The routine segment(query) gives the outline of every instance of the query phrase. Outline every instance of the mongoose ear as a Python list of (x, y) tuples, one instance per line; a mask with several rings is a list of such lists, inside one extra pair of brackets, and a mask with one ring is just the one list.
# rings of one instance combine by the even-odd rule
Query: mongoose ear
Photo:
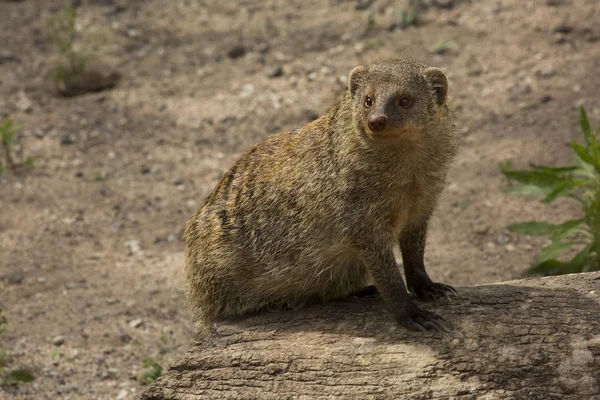
[(349, 90), (351, 94), (354, 94), (358, 88), (363, 78), (367, 72), (367, 68), (363, 66), (356, 66), (351, 72), (349, 76), (348, 85)]
[(433, 67), (428, 67), (424, 72), (425, 77), (431, 85), (434, 92), (435, 98), (438, 105), (441, 105), (445, 103), (447, 97), (448, 87), (448, 81), (447, 77), (440, 69)]

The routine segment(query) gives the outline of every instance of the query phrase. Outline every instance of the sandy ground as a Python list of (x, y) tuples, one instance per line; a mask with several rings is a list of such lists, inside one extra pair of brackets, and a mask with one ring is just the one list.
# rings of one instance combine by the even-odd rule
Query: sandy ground
[[(134, 379), (147, 357), (164, 365), (185, 351), (194, 332), (182, 302), (183, 244), (180, 239), (184, 222), (198, 209), (218, 179), (247, 147), (270, 134), (303, 125), (328, 109), (346, 88), (347, 76), (352, 67), (390, 56), (412, 57), (445, 70), (450, 80), (450, 99), (462, 137), (462, 151), (450, 174), (449, 185), (432, 225), (426, 257), (431, 277), (458, 287), (521, 277), (543, 242), (507, 233), (506, 224), (531, 219), (564, 220), (578, 213), (576, 205), (564, 200), (547, 207), (535, 201), (511, 197), (501, 191), (507, 183), (498, 171), (498, 163), (509, 159), (522, 168), (531, 162), (556, 165), (571, 162), (570, 141), (579, 137), (577, 108), (583, 103), (594, 126), (600, 125), (600, 4), (597, 0), (443, 1), (448, 7), (431, 6), (421, 15), (421, 25), (398, 29), (399, 11), (407, 6), (403, 1), (276, 0), (252, 1), (82, 0), (78, 12), (79, 47), (113, 65), (124, 75), (115, 89), (72, 98), (57, 98), (48, 89), (47, 75), (57, 54), (46, 29), (49, 14), (60, 9), (63, 1), (0, 1), (0, 119), (10, 118), (20, 127), (15, 150), (36, 158), (34, 170), (18, 176), (6, 171), (0, 178), (0, 304), (9, 323), (0, 343), (7, 356), (7, 369), (28, 368), (37, 377), (33, 383), (0, 388), (0, 399), (135, 399), (144, 387)], [(430, 50), (439, 41), (453, 41), (453, 48), (440, 55)]]

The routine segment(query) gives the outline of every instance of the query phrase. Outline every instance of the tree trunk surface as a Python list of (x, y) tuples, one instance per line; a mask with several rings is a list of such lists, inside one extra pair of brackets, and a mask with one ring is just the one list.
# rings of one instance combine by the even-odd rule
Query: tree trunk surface
[(459, 288), (460, 298), (438, 304), (421, 304), (424, 308), (436, 311), (453, 325), (451, 332), (444, 334), (410, 332), (399, 326), (377, 295), (317, 305), (298, 310), (258, 315), (241, 320), (217, 323), (208, 338), (194, 344), (186, 356), (173, 364), (165, 375), (143, 393), (142, 400), (251, 399), (600, 399), (600, 272), (543, 278), (533, 278), (496, 284)]

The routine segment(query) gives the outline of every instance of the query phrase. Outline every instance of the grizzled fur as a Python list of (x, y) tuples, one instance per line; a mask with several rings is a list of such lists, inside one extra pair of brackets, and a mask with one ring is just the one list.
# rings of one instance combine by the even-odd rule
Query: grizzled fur
[[(189, 221), (185, 230), (187, 264), (185, 272), (187, 302), (193, 315), (204, 323), (275, 307), (295, 307), (306, 303), (342, 297), (374, 284), (399, 322), (410, 329), (441, 329), (444, 320), (416, 306), (408, 294), (393, 254), (394, 246), (400, 246), (404, 261), (407, 285), (417, 297), (434, 298), (455, 293), (451, 287), (431, 281), (425, 271), (423, 261), (427, 224), (443, 188), (450, 163), (457, 151), (457, 138), (446, 101), (448, 85), (446, 77), (441, 71), (413, 61), (390, 59), (354, 69), (350, 74), (348, 91), (338, 103), (323, 116), (299, 129), (271, 136), (247, 151), (222, 179), (200, 209)], [(368, 127), (370, 118), (382, 115), (387, 119), (386, 127), (376, 131)], [(408, 96), (411, 103), (406, 109), (398, 104), (401, 96)], [(373, 104), (365, 106), (368, 95)]]

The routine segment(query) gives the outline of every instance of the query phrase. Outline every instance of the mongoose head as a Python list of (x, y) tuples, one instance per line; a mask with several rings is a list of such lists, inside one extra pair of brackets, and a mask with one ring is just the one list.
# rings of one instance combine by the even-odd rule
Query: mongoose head
[(349, 93), (353, 100), (353, 116), (356, 129), (367, 138), (380, 142), (393, 143), (404, 140), (417, 140), (424, 132), (435, 133), (440, 129), (430, 129), (440, 125), (439, 121), (448, 116), (448, 109), (446, 105), (448, 82), (446, 75), (440, 70), (414, 61), (399, 59), (389, 59), (374, 63), (368, 67), (360, 66), (353, 69), (349, 77)]

